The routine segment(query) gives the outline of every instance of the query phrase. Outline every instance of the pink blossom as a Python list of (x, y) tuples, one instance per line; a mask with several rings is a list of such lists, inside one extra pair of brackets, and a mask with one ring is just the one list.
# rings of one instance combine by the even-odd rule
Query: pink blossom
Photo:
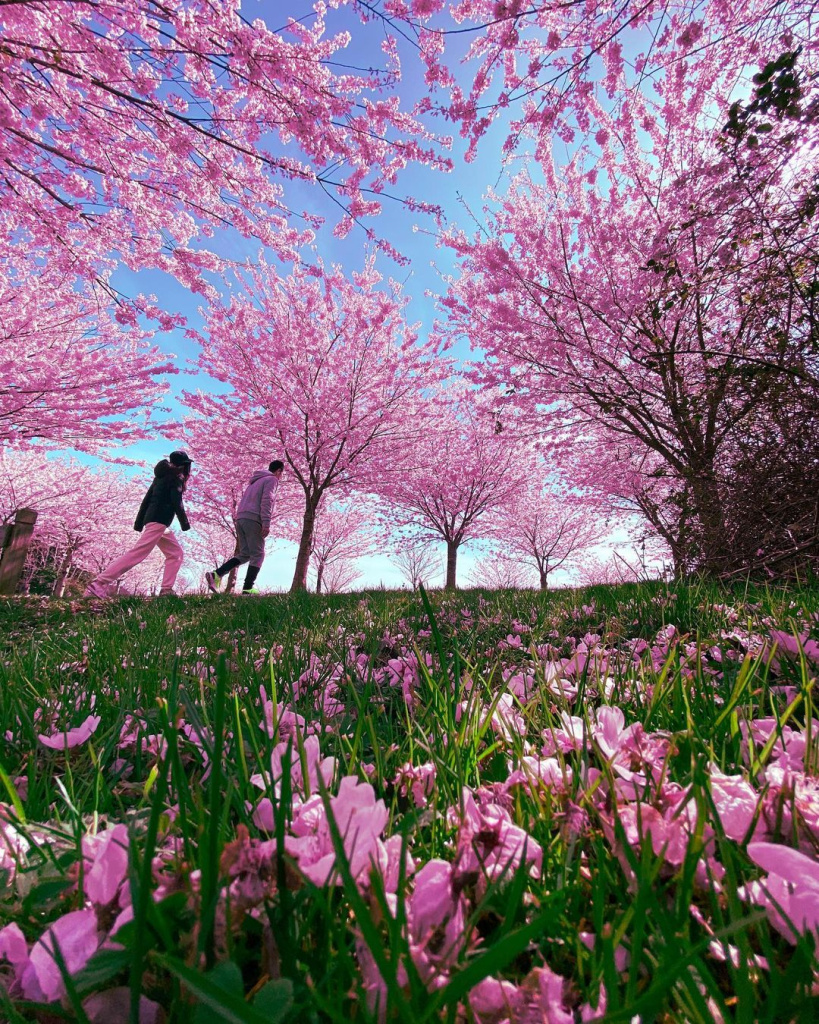
[(582, 718), (570, 715), (562, 710), (560, 716), (563, 727), (554, 727), (543, 731), (542, 735), (544, 740), (543, 753), (548, 756), (560, 752), (566, 753), (573, 750), (582, 750), (589, 744), (590, 740), (586, 723)]
[(534, 673), (530, 672), (520, 671), (505, 670), (503, 674), (504, 682), (508, 692), (523, 702), (528, 700), (537, 691), (538, 681)]
[[(543, 854), (540, 845), (521, 828), (513, 824), (507, 813), (494, 803), (478, 808), (471, 790), (463, 788), (463, 810), (458, 837), (458, 871), (467, 873), (476, 872), (491, 880), (500, 877), (509, 878), (522, 863), (530, 865), (532, 877), (539, 877)], [(455, 819), (459, 817), (458, 812), (452, 812)]]
[(13, 967), (15, 980), (19, 983), (24, 969), (28, 962), (29, 956), (28, 945), (20, 928), (16, 923), (11, 923), (0, 930), (0, 961), (5, 960)]
[(434, 789), (436, 774), (435, 766), (429, 762), (418, 766), (409, 764), (403, 765), (397, 772), (393, 782), (402, 796), (411, 795), (416, 807), (422, 807), (426, 805)]
[[(630, 952), (622, 945), (618, 945), (614, 950), (614, 959), (615, 969), (620, 972), (627, 970), (630, 963)], [(579, 938), (587, 948), (594, 951), (596, 943), (596, 937), (594, 933), (590, 932), (579, 932)]]
[[(489, 720), (493, 732), (508, 742), (512, 742), (514, 738), (521, 738), (525, 736), (526, 726), (523, 717), (519, 712), (516, 700), (510, 693), (503, 693), (496, 699), (493, 710), (481, 705), (478, 715), (478, 723), (481, 728)], [(470, 713), (473, 709), (470, 701), (462, 702), (456, 710), (456, 721), (460, 721), (463, 714)]]
[(758, 806), (760, 797), (747, 780), (738, 775), (724, 775), (712, 766), (710, 774), (710, 782), (713, 800), (725, 834), (732, 840), (739, 842), (744, 839), (752, 822)]
[(810, 663), (819, 664), (819, 642), (810, 639), (807, 633), (796, 636), (781, 630), (771, 630), (769, 636), (776, 645), (779, 653), (797, 659), (801, 658), (801, 652)]
[[(538, 758), (530, 756), (523, 756), (520, 762), (521, 768), (511, 772), (503, 786), (507, 791), (521, 784), (529, 793), (541, 786), (561, 791), (566, 791), (570, 788), (573, 776), (573, 771), (571, 767), (554, 757), (544, 758)], [(600, 774), (595, 770), (594, 777)]]
[[(366, 942), (359, 935), (356, 939), (356, 952), (358, 963), (362, 978), (366, 1001), (370, 1013), (375, 1015), (380, 1024), (385, 1024), (387, 1018), (386, 1013), (388, 994), (388, 988), (372, 953)], [(403, 964), (399, 964), (396, 974), (399, 987), (404, 988), (408, 983), (408, 979), (406, 969)]]
[(819, 833), (819, 778), (784, 767), (781, 759), (766, 767), (764, 774), (764, 780), (768, 788), (763, 798), (759, 830), (761, 834), (763, 824), (769, 833), (795, 833), (799, 847), (806, 853), (812, 853), (816, 847), (816, 838)]
[(9, 882), (13, 882), (20, 866), (24, 861), (30, 846), (29, 842), (15, 827), (12, 821), (7, 820), (8, 810), (5, 805), (0, 804), (0, 870), (7, 873)]
[(768, 873), (761, 892), (751, 887), (750, 891), (756, 895), (756, 901), (764, 905), (773, 926), (791, 941), (795, 941), (794, 928), (802, 932), (814, 931), (819, 938), (819, 864), (816, 859), (790, 847), (766, 842), (748, 844), (748, 854), (755, 863)]
[(294, 712), (281, 703), (275, 705), (271, 700), (267, 700), (262, 688), (263, 713), (264, 719), (259, 725), (271, 738), (275, 736), (277, 729), (280, 739), (285, 740), (298, 732), (305, 735), (318, 729), (316, 722), (308, 724), (303, 716)]
[(578, 1020), (583, 1022), (601, 1019), (605, 1015), (606, 1005), (605, 991), (601, 988), (596, 1006), (584, 1004), (574, 1009), (570, 1008), (571, 1001), (565, 979), (551, 970), (547, 965), (532, 970), (519, 986), (508, 981), (491, 978), (483, 979), (469, 994), (469, 1006), (478, 1024), (574, 1024)]
[(657, 856), (664, 856), (669, 863), (676, 866), (680, 865), (684, 860), (690, 838), (690, 834), (683, 820), (669, 820), (656, 808), (646, 803), (636, 803), (621, 807), (618, 812), (620, 820), (630, 845), (638, 849), (645, 838), (650, 838), (653, 851)]
[(23, 969), (21, 980), (23, 995), (27, 999), (49, 1002), (57, 1000), (66, 992), (61, 972), (53, 955), (54, 944), (58, 945), (69, 974), (74, 974), (82, 969), (99, 946), (99, 938), (96, 914), (92, 908), (70, 912), (57, 919), (32, 946), (27, 966)]
[(81, 725), (64, 732), (53, 733), (47, 736), (42, 734), (38, 735), (39, 742), (45, 747), (56, 750), (70, 749), (85, 743), (97, 729), (101, 720), (100, 716), (91, 715), (87, 717)]
[[(774, 717), (754, 719), (749, 723), (742, 723), (741, 727), (744, 737), (750, 736), (756, 745), (763, 747), (775, 735), (770, 756), (783, 768), (802, 770), (807, 741), (804, 731), (798, 731), (787, 725), (782, 725)], [(812, 730), (815, 735), (819, 735), (819, 722), (812, 721)]]
[(432, 859), (423, 865), (416, 875), (413, 893), (409, 899), (408, 912), (410, 932), (410, 950), (417, 969), (426, 984), (435, 987), (445, 982), (447, 970), (455, 961), (469, 938), (465, 933), (466, 908), (463, 896), (455, 893), (453, 865), (438, 859)]
[[(418, 684), (419, 672), (417, 659), (415, 653), (407, 653), (398, 658), (391, 658), (382, 671), (384, 678), (388, 685), (401, 688), (404, 699), (408, 705), (413, 705), (416, 700), (416, 692)], [(427, 652), (424, 657), (427, 667), (431, 667), (431, 658)]]
[[(273, 803), (269, 798), (263, 797), (252, 811), (252, 819), (257, 828), (271, 834), (276, 831), (276, 826)], [(248, 803), (246, 805), (249, 811), (252, 805)]]
[(83, 852), (86, 863), (84, 878), (85, 894), (91, 902), (101, 906), (107, 906), (115, 897), (128, 872), (128, 849), (129, 839), (127, 827), (122, 823), (95, 836), (85, 836), (82, 842)]
[(335, 771), (336, 761), (334, 757), (321, 758), (319, 738), (313, 734), (302, 739), (301, 746), (291, 739), (277, 744), (271, 754), (271, 769), (269, 779), (260, 774), (250, 777), (253, 784), (263, 788), (272, 783), (276, 794), (280, 795), (285, 763), (289, 761), (291, 792), (306, 797), (319, 790), (319, 777), (327, 787), (331, 784)]
[(274, 840), (262, 842), (250, 836), (246, 827), (241, 825), (237, 828), (237, 838), (226, 846), (222, 855), (222, 869), (230, 880), (227, 890), (231, 907), (240, 914), (256, 907), (269, 895), (271, 880), (274, 876), (273, 866), (276, 850), (276, 844)]
[(624, 714), (620, 708), (604, 706), (598, 709), (592, 732), (603, 754), (607, 759), (612, 760), (617, 756), (630, 731), (631, 726), (626, 730)]
[(140, 732), (147, 732), (147, 723), (143, 718), (127, 713), (120, 731), (120, 735), (118, 745), (121, 749), (130, 750), (136, 749), (136, 745)]
[[(368, 784), (359, 782), (356, 777), (349, 776), (341, 779), (338, 794), (329, 801), (330, 809), (343, 842), (345, 852), (353, 878), (361, 881), (373, 865), (386, 867), (388, 856), (380, 838), (389, 816), (382, 799), (376, 801), (373, 788)], [(296, 857), (301, 871), (317, 885), (326, 885), (335, 872), (335, 855), (325, 808), (320, 797), (313, 797), (300, 807), (292, 828), (298, 838), (287, 842), (287, 849)]]
[(404, 837), (400, 834), (396, 833), (383, 842), (383, 854), (379, 855), (378, 868), (381, 875), (383, 887), (388, 897), (396, 895), (402, 867), (402, 849), (403, 851), (403, 869), (405, 879), (414, 876), (416, 865), (405, 844)]
[(470, 991), (468, 999), (470, 1008), (475, 1017), (477, 1024), (502, 1024), (502, 1022), (519, 1019), (519, 1013), (525, 1001), (525, 994), (515, 985), (510, 982), (491, 978), (484, 978)]
[[(547, 965), (533, 970), (524, 982), (525, 987), (534, 993), (533, 1005), (544, 1016), (535, 1020), (545, 1019), (551, 1024), (575, 1024), (577, 1018), (574, 1012), (566, 1007), (566, 980), (551, 970)], [(606, 995), (601, 985), (597, 1005), (584, 1004), (578, 1008), (579, 1019), (584, 1022), (596, 1020), (605, 1016), (606, 1006)], [(527, 1019), (520, 1024), (530, 1024)]]

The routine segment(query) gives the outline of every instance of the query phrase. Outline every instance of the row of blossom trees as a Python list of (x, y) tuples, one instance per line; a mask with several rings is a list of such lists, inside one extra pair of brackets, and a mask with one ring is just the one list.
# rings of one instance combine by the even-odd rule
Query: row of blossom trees
[[(38, 520), (24, 575), (24, 590), (60, 597), (79, 590), (110, 561), (114, 554), (133, 541), (132, 523), (145, 486), (139, 477), (34, 451), (0, 455), (0, 525), (11, 520), (20, 508), (36, 507)], [(438, 584), (442, 562), (429, 536), (439, 537), (435, 525), (418, 516), (415, 531), (407, 531), (406, 509), (373, 495), (357, 494), (343, 501), (324, 501), (315, 517), (309, 561), (310, 577), (293, 589), (309, 587), (319, 593), (350, 589), (361, 577), (360, 560), (378, 551), (390, 551), (410, 586)], [(550, 533), (543, 517), (545, 505), (534, 507), (529, 520), (517, 520), (513, 506), (497, 503), (464, 535), (463, 540), (499, 541), (499, 553), (487, 565), (475, 584), (525, 586), (533, 584), (532, 569), (543, 562), (541, 548), (507, 547), (508, 541), (525, 540), (524, 522), (537, 525), (551, 568), (574, 567), (601, 532), (589, 517), (581, 531), (566, 532), (567, 516), (561, 509)], [(225, 499), (246, 483), (239, 466), (222, 465), (221, 487), (217, 493), (203, 466), (194, 473), (186, 499), (194, 530), (181, 536), (187, 559), (181, 587), (199, 589), (203, 570), (222, 560), (235, 541), (235, 526)], [(283, 485), (272, 532), (276, 539), (297, 542), (303, 530), (292, 479)], [(128, 592), (156, 591), (161, 573), (161, 559), (157, 554), (128, 575), (123, 584)], [(446, 585), (455, 587), (454, 565), (447, 563)], [(471, 512), (467, 502), (461, 510), (452, 502), (451, 509), (455, 517)], [(521, 529), (505, 532), (512, 519)], [(541, 572), (540, 585), (546, 588), (548, 576)]]
[[(537, 455), (525, 428), (508, 409), (501, 411), (492, 395), (465, 383), (451, 358), (434, 340), (421, 344), (402, 316), (403, 302), (395, 282), (383, 282), (371, 263), (350, 281), (338, 269), (300, 268), (284, 278), (262, 261), (242, 276), (224, 304), (213, 301), (205, 310), (208, 328), (200, 334), (200, 368), (228, 390), (187, 393), (185, 401), (195, 414), (185, 424), (193, 449), (223, 469), (207, 476), (215, 485), (214, 515), (226, 519), (238, 498), (234, 480), (227, 486), (224, 466), (250, 468), (249, 457), (261, 465), (274, 455), (283, 459), (295, 484), (279, 515), (292, 521), (298, 545), (292, 590), (304, 589), (311, 557), (316, 565), (319, 586), (340, 550), (364, 533), (353, 524), (379, 521), (383, 531), (446, 545), (446, 587), (455, 587), (458, 551), (467, 540), (491, 538), (510, 544), (519, 556), (532, 561), (545, 588), (549, 574), (575, 552), (600, 540), (599, 512), (580, 494), (556, 490), (556, 469)], [(351, 532), (340, 531), (346, 518)]]

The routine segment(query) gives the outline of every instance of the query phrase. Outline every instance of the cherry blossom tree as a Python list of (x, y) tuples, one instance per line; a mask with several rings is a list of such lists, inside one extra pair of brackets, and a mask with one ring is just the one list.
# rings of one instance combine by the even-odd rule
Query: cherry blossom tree
[[(395, 43), (381, 40), (384, 70), (354, 68), (342, 55), (351, 38), (347, 31), (328, 36), (327, 4), (315, 3), (312, 18), (247, 19), (238, 0), (159, 4), (149, 0), (65, 0), (56, 6), (46, 0), (2, 4), (0, 15), (0, 162), (3, 193), (0, 234), (58, 257), (64, 269), (93, 279), (112, 255), (133, 267), (160, 266), (196, 288), (200, 270), (214, 265), (197, 244), (226, 225), (257, 238), (281, 256), (292, 258), (306, 234), (291, 225), (288, 184), (309, 184), (332, 195), (342, 210), (339, 233), (380, 209), (380, 197), (410, 162), (447, 167), (440, 148), (416, 117), (400, 107), (393, 88), (401, 73)], [(308, 214), (307, 229), (317, 221)]]
[(526, 486), (515, 491), (497, 514), (492, 530), (503, 544), (505, 556), (535, 570), (541, 590), (548, 589), (550, 574), (559, 569), (569, 569), (581, 554), (600, 542), (608, 531), (604, 510), (596, 498), (540, 484), (540, 474), (533, 472)]
[[(167, 390), (164, 375), (177, 372), (174, 364), (149, 342), (150, 335), (132, 323), (126, 329), (118, 323), (109, 298), (91, 285), (77, 285), (71, 276), (50, 267), (34, 267), (30, 261), (6, 255), (0, 262), (0, 442), (17, 446), (36, 441), (93, 452), (114, 444), (126, 443), (148, 436), (149, 410)], [(167, 328), (173, 318), (161, 318)]]
[(398, 528), (429, 539), (442, 540), (446, 545), (446, 589), (456, 588), (457, 554), (463, 543), (489, 534), (489, 518), (524, 485), (525, 474), (522, 442), (504, 426), (492, 404), (475, 391), (462, 384), (450, 383), (435, 394), (429, 394), (417, 415), (417, 424), (420, 428), (413, 458), (406, 471), (390, 482), (384, 493), (386, 514)]
[(44, 450), (33, 448), (19, 452), (4, 447), (0, 452), (0, 520), (4, 524), (11, 522), (18, 511), (24, 508), (33, 508), (40, 514), (47, 514), (71, 503), (72, 497), (77, 493), (83, 469), (76, 461), (63, 461), (49, 458)]
[(674, 502), (683, 497), (692, 540), (687, 565), (718, 573), (734, 565), (725, 515), (728, 455), (765, 402), (795, 399), (815, 386), (814, 346), (817, 273), (815, 179), (794, 186), (805, 143), (793, 144), (789, 121), (798, 105), (798, 86), (785, 83), (794, 62), (781, 61), (761, 73), (756, 105), (767, 83), (775, 97), (765, 110), (769, 131), (741, 144), (742, 115), (734, 107), (724, 132), (698, 125), (644, 126), (649, 153), (612, 145), (590, 167), (591, 154), (580, 149), (559, 174), (555, 168), (542, 184), (523, 172), (497, 210), (488, 212), (489, 232), (471, 242), (459, 235), (450, 239), (463, 259), (463, 275), (446, 301), (453, 329), (467, 332), (490, 356), (486, 372), (530, 410), (562, 408), (571, 424), (584, 420), (628, 441), (640, 463), (644, 452), (653, 456), (652, 472), (667, 479)]
[(328, 494), (346, 496), (354, 489), (374, 491), (378, 482), (397, 474), (410, 444), (421, 429), (414, 415), (422, 386), (445, 367), (444, 360), (431, 360), (438, 348), (431, 342), (420, 343), (403, 319), (404, 301), (395, 281), (383, 286), (372, 260), (349, 281), (337, 268), (300, 267), (284, 278), (263, 260), (243, 274), (244, 289), (234, 291), (223, 303), (214, 302), (207, 311), (207, 332), (196, 335), (202, 347), (199, 368), (231, 389), (226, 394), (188, 393), (185, 401), (199, 416), (188, 424), (193, 436), (207, 423), (225, 457), (242, 461), (250, 455), (267, 463), (274, 452), (286, 463), (285, 478), (291, 477), (303, 496), (293, 590), (305, 589), (317, 515)]
[[(739, 575), (750, 570), (764, 577), (791, 575), (798, 578), (819, 572), (819, 404), (819, 387), (803, 390), (795, 401), (793, 395), (775, 396), (757, 409), (745, 432), (737, 436), (727, 469), (733, 485), (724, 489), (726, 504), (724, 514), (735, 566), (731, 575)], [(682, 520), (682, 514), (672, 519), (675, 524)], [(680, 512), (687, 511), (683, 502)]]
[(517, 560), (510, 557), (505, 551), (500, 550), (486, 555), (477, 561), (470, 573), (469, 581), (472, 586), (492, 590), (526, 589), (532, 586), (533, 579), (531, 570), (524, 564)]
[(581, 587), (600, 586), (614, 586), (629, 582), (637, 582), (639, 577), (620, 561), (611, 554), (606, 559), (596, 555), (588, 555), (580, 560), (575, 572), (576, 584)]
[(354, 498), (342, 503), (324, 503), (318, 512), (312, 542), (311, 565), (315, 580), (315, 593), (334, 593), (347, 589), (362, 576), (356, 565), (357, 560), (374, 552), (373, 518)]
[(432, 543), (427, 539), (416, 537), (406, 537), (398, 545), (393, 556), (393, 561), (399, 569), (407, 583), (413, 590), (417, 590), (420, 584), (429, 588), (429, 581), (441, 573), (441, 560)]
[(574, 572), (577, 585), (584, 587), (599, 585), (615, 585), (639, 582), (663, 577), (662, 563), (654, 559), (648, 562), (643, 545), (629, 549), (615, 549), (606, 556), (595, 553), (589, 553), (580, 557)]
[(666, 120), (687, 121), (692, 110), (708, 106), (717, 97), (726, 97), (751, 70), (777, 58), (784, 49), (815, 51), (815, 6), (808, 0), (773, 5), (765, 0), (647, 0), (617, 4), (527, 2), (523, 0), (388, 0), (383, 6), (364, 4), (397, 34), (413, 35), (426, 68), (427, 106), (432, 109), (436, 90), (440, 96), (439, 111), (460, 126), (461, 134), (470, 140), (467, 159), (474, 159), (479, 142), (498, 121), (506, 132), (505, 153), (511, 154), (532, 140), (538, 160), (548, 160), (558, 147), (576, 144), (602, 130), (597, 118), (602, 106), (617, 112), (628, 146), (638, 146), (637, 132), (655, 115), (645, 104), (650, 95)]

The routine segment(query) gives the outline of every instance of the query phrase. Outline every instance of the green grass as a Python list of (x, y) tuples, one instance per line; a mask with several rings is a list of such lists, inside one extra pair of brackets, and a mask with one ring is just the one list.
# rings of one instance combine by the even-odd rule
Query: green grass
[[(772, 751), (757, 748), (749, 765), (741, 724), (775, 714), (797, 729), (812, 720), (813, 672), (805, 659), (771, 669), (770, 658), (726, 658), (742, 644), (730, 631), (764, 634), (770, 626), (795, 631), (817, 621), (819, 590), (725, 589), (701, 584), (593, 587), (583, 591), (432, 594), (427, 608), (419, 595), (387, 592), (318, 597), (122, 599), (95, 611), (85, 603), (9, 599), (0, 603), (0, 759), (6, 809), (32, 844), (24, 868), (0, 896), (0, 923), (16, 922), (33, 942), (48, 923), (84, 904), (76, 869), (82, 836), (123, 821), (131, 832), (130, 892), (136, 915), (117, 937), (125, 948), (100, 953), (72, 980), (54, 1019), (80, 1019), (89, 993), (129, 985), (133, 1021), (141, 994), (160, 1002), (169, 1021), (369, 1021), (360, 960), (365, 945), (382, 973), (390, 1020), (472, 1020), (466, 995), (485, 976), (521, 983), (543, 964), (566, 979), (565, 1005), (597, 1004), (601, 983), (607, 992), (606, 1021), (752, 1021), (819, 1020), (813, 939), (789, 943), (737, 890), (759, 874), (740, 843), (726, 838), (712, 807), (708, 766), (758, 781)], [(440, 989), (430, 989), (418, 975), (408, 948), (405, 898), (415, 883), (401, 872), (395, 911), (377, 882), (362, 890), (352, 879), (339, 832), (332, 829), (340, 884), (320, 888), (302, 880), (283, 850), (293, 792), (262, 793), (249, 779), (268, 765), (276, 739), (263, 728), (260, 687), (317, 727), (323, 755), (337, 758), (337, 778), (352, 774), (371, 784), (390, 812), (385, 835), (402, 835), (418, 868), (434, 857), (453, 862), (457, 829), (447, 809), (460, 807), (464, 788), (500, 787), (528, 750), (539, 748), (567, 713), (591, 723), (592, 710), (610, 702), (670, 745), (662, 783), (690, 793), (701, 814), (679, 865), (651, 847), (626, 841), (611, 768), (595, 746), (556, 755), (571, 782), (565, 795), (544, 787), (510, 792), (508, 813), (544, 850), (541, 878), (515, 868), (489, 886), (465, 878), (470, 942)], [(530, 645), (550, 644), (565, 656), (590, 632), (623, 657), (601, 679), (593, 666), (578, 674), (575, 693), (554, 694)], [(228, 863), (243, 839), (277, 841), (278, 851), (264, 877), (265, 895), (250, 914), (224, 900)], [(503, 669), (531, 672), (537, 695), (517, 709), (525, 729), (504, 739), (486, 720), (504, 691)], [(400, 647), (430, 655), (430, 666), (419, 673), (414, 707), (376, 675)], [(427, 807), (417, 809), (392, 783), (400, 766), (429, 762), (436, 767), (436, 785)], [(60, 729), (77, 725), (93, 712), (101, 721), (89, 742), (71, 751), (48, 751), (36, 739), (48, 718)], [(310, 694), (292, 695), (314, 657), (320, 691), (338, 665), (338, 714), (329, 718)], [(678, 633), (659, 665), (625, 658), (627, 641), (647, 640), (672, 624)], [(157, 903), (151, 857), (173, 840), (172, 887)], [(151, 749), (120, 750), (120, 730), (135, 713), (143, 720), (141, 734), (157, 737)], [(275, 803), (275, 834), (261, 833), (247, 805), (265, 795)], [(45, 1020), (46, 1010), (2, 995), (9, 1020)], [(726, 872), (718, 886), (702, 875), (706, 846)], [(715, 936), (736, 947), (736, 964), (715, 958), (708, 949)], [(501, 647), (516, 619), (527, 626), (520, 648)], [(775, 840), (792, 844), (801, 837), (795, 817)], [(807, 766), (817, 765), (814, 734), (808, 741)], [(183, 719), (201, 739), (196, 743), (178, 728)], [(769, 972), (752, 966), (754, 955), (767, 957)]]

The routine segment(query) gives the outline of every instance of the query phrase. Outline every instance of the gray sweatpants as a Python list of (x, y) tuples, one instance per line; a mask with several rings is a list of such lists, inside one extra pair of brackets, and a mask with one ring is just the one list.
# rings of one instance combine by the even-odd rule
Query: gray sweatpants
[(265, 556), (265, 539), (262, 535), (262, 526), (260, 522), (243, 518), (236, 520), (237, 532), (237, 551), (236, 556), (244, 562), (249, 562), (250, 566), (261, 567)]

